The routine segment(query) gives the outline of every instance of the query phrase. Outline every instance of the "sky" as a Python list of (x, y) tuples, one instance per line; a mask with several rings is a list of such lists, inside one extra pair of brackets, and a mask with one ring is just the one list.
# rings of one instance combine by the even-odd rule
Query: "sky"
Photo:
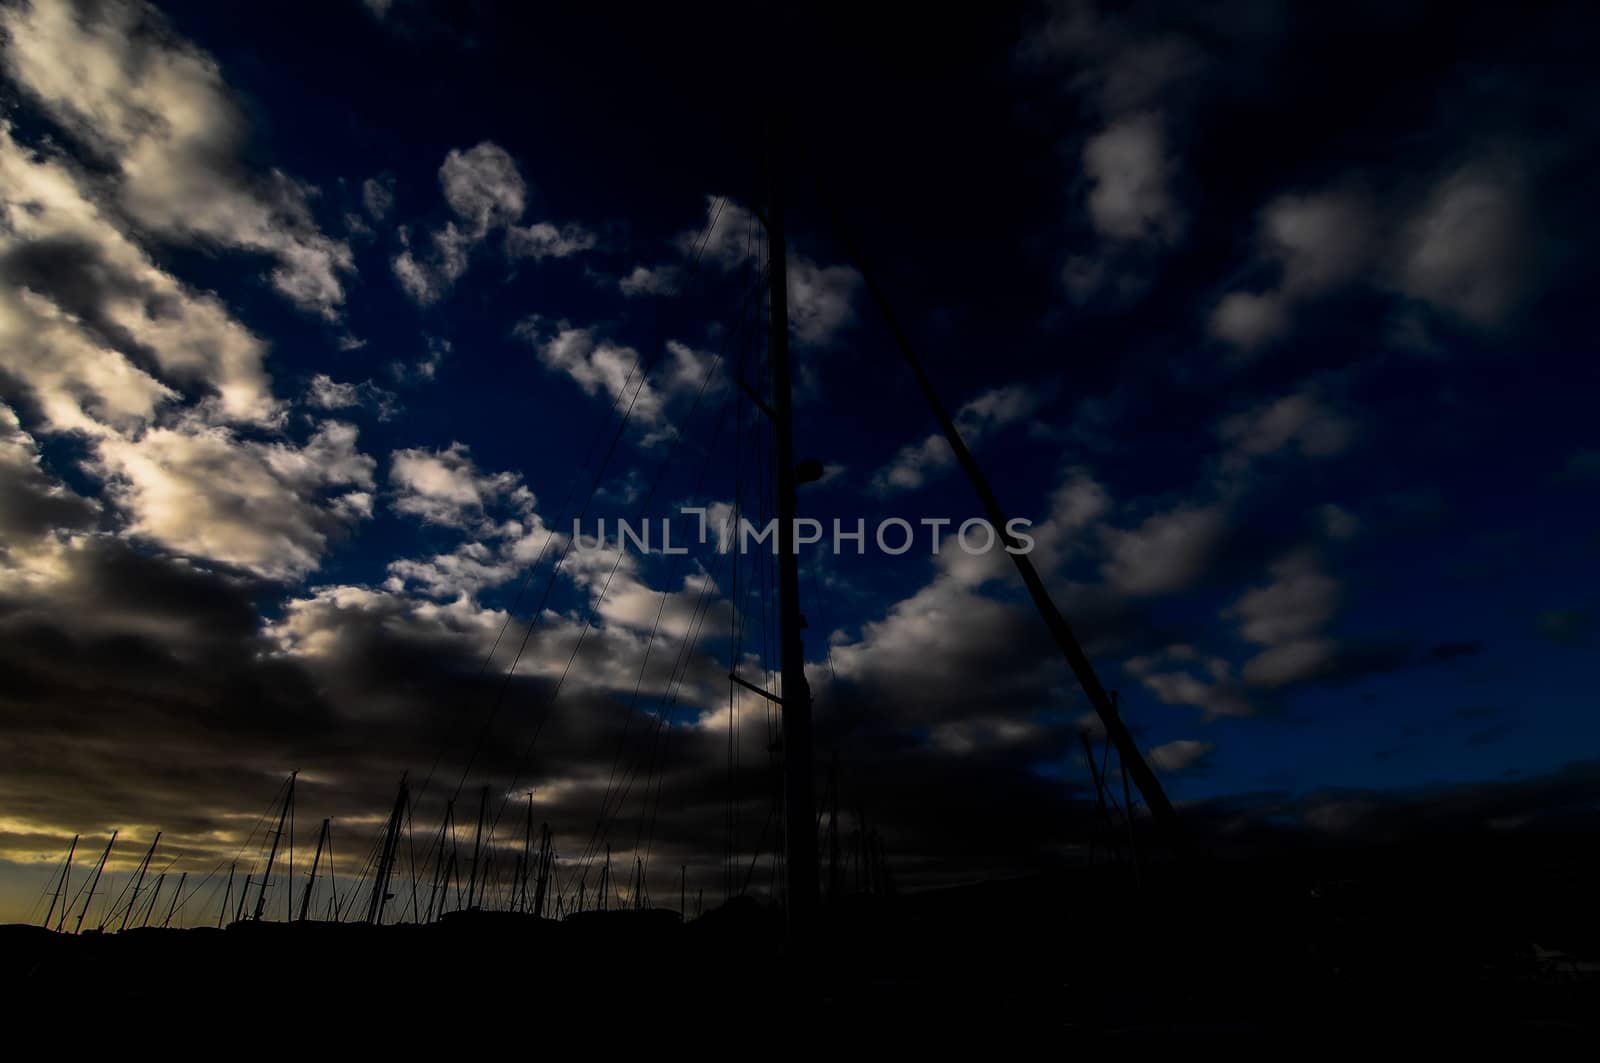
[[(498, 843), (519, 846), (526, 791), (574, 877), (610, 843), (620, 867), (647, 858), (656, 894), (770, 879), (777, 758), (772, 707), (730, 689), (727, 672), (775, 685), (772, 564), (759, 555), (570, 549), (573, 516), (682, 521), (682, 506), (770, 516), (771, 427), (740, 386), (771, 395), (758, 318), (770, 160), (785, 161), (797, 454), (824, 466), (799, 508), (819, 521), (967, 519), (980, 513), (846, 248), (859, 246), (1010, 514), (1031, 520), (1036, 563), (1182, 815), (1226, 836), (1268, 829), (1335, 841), (1590, 822), (1600, 797), (1600, 729), (1593, 702), (1600, 554), (1596, 333), (1589, 307), (1597, 19), (1580, 5), (1050, 3), (949, 14), (808, 4), (772, 33), (769, 13), (737, 4), (616, 12), (403, 0), (237, 5), (33, 0), (0, 7), (0, 920), (33, 918), (74, 833), (91, 857), (120, 829), (109, 883), (121, 886), (159, 829), (157, 868), (193, 878), (179, 922), (213, 919), (226, 864), (259, 859), (262, 817), (297, 769), (297, 847), (328, 817), (354, 871), (408, 772), (418, 847), (436, 835), (445, 798), (469, 824), (484, 786)], [(1102, 734), (1003, 554), (926, 547), (901, 554), (808, 547), (801, 566), (822, 795), (839, 794), (847, 837), (865, 816), (903, 882), (923, 885), (1050, 866), (1079, 857), (1093, 793), (1079, 733)]]

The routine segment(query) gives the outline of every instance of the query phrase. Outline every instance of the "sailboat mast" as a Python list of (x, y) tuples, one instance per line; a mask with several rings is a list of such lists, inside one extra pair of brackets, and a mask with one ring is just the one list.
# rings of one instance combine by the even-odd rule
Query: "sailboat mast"
[(128, 907), (125, 911), (120, 929), (124, 931), (128, 929), (128, 924), (137, 902), (147, 870), (152, 859), (161, 835), (158, 830), (149, 849), (139, 864), (136, 877)]
[(787, 261), (784, 204), (784, 131), (780, 124), (774, 139), (771, 187), (766, 226), (769, 244), (770, 326), (769, 345), (772, 366), (778, 533), (778, 582), (786, 854), (789, 934), (792, 941), (802, 939), (811, 928), (818, 903), (817, 851), (810, 687), (805, 677), (795, 520), (797, 508), (791, 377), (788, 343)]
[(381, 925), (384, 907), (389, 897), (388, 890), (397, 848), (401, 826), (405, 814), (408, 798), (408, 779), (403, 775), (398, 793), (387, 825), (378, 868), (368, 906), (366, 922), (375, 925)]
[(54, 894), (53, 893), (51, 904), (41, 925), (48, 929), (57, 904), (61, 899), (67, 883), (74, 854), (80, 836), (75, 834)]
[(299, 914), (299, 921), (303, 922), (307, 919), (311, 897), (317, 877), (322, 851), (330, 826), (330, 820), (325, 818), (320, 829), (316, 846), (313, 863), (303, 896)]
[(233, 894), (233, 887), (237, 861), (230, 863), (230, 869), (226, 889), (218, 915), (217, 928), (222, 928), (227, 910)]
[(74, 933), (81, 933), (82, 924), (86, 915), (112, 848), (118, 835), (118, 831), (114, 830), (98, 862), (82, 907), (78, 915)]
[(473, 907), (479, 878), (479, 870), (483, 831), (488, 791), (488, 787), (484, 786), (480, 793), (480, 801), (470, 873), (466, 907), (470, 911)]
[(180, 879), (172, 898), (168, 913), (161, 926), (165, 928), (169, 927), (181, 898), (183, 889), (186, 883), (187, 873), (186, 871), (180, 875)]
[(1008, 530), (1008, 518), (988, 480), (965, 443), (952, 416), (939, 397), (921, 361), (859, 250), (845, 237), (847, 248), (929, 407), (981, 503), (986, 516), (1012, 560), (1041, 618), (1106, 730), (1158, 826), (1175, 847), (1183, 844), (1177, 814), (1154, 772), (1142, 756), (1132, 736), (1072, 628), (1056, 606), (1044, 582), (1013, 533)]
[(252, 919), (259, 922), (262, 918), (266, 901), (266, 894), (274, 862), (283, 837), (290, 809), (292, 805), (297, 772), (291, 772), (277, 827), (264, 873), (259, 883), (258, 896)]

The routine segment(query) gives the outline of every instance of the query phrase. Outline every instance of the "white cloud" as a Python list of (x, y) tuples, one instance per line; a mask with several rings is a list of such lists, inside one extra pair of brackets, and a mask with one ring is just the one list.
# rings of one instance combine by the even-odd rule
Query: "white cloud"
[(1293, 444), (1307, 458), (1331, 457), (1343, 451), (1354, 437), (1355, 429), (1351, 422), (1306, 391), (1300, 391), (1224, 419), (1219, 426), (1219, 435), (1229, 448), (1223, 459), (1224, 468), (1237, 472), (1252, 460), (1269, 455)]
[[(993, 431), (1032, 417), (1039, 407), (1042, 396), (1037, 388), (1015, 384), (992, 389), (979, 395), (962, 406), (954, 417), (963, 440), (969, 447)], [(902, 447), (889, 463), (875, 473), (872, 482), (873, 490), (881, 494), (915, 489), (955, 463), (955, 455), (942, 433), (932, 433), (917, 443)]]
[(390, 262), (402, 288), (418, 303), (425, 306), (440, 300), (467, 270), (473, 250), (497, 230), (505, 230), (505, 251), (510, 258), (565, 258), (594, 247), (595, 235), (576, 225), (557, 226), (547, 222), (517, 226), (526, 208), (529, 190), (512, 156), (500, 146), (485, 140), (470, 149), (451, 149), (439, 169), (439, 182), (446, 202), (456, 217), (429, 235), (430, 250), (413, 247), (409, 230), (400, 230), (405, 248)]
[(358, 407), (370, 407), (381, 421), (391, 419), (399, 410), (397, 397), (394, 393), (380, 387), (369, 379), (357, 384), (336, 382), (327, 374), (318, 373), (313, 376), (307, 387), (305, 401), (314, 408), (330, 411)]
[(562, 323), (551, 326), (533, 316), (518, 323), (513, 335), (534, 346), (540, 361), (547, 369), (567, 375), (588, 395), (605, 395), (621, 410), (630, 411), (629, 420), (647, 430), (643, 442), (650, 446), (675, 432), (666, 415), (671, 402), (699, 393), (703, 387), (711, 392), (727, 384), (725, 375), (719, 372), (716, 357), (674, 339), (666, 342), (668, 358), (657, 372), (655, 381), (648, 380), (639, 351), (604, 339), (591, 330)]
[(1173, 773), (1180, 772), (1197, 765), (1214, 750), (1215, 746), (1213, 742), (1189, 739), (1181, 739), (1153, 747), (1149, 751), (1149, 760), (1152, 766), (1158, 770)]
[(520, 476), (510, 471), (490, 474), (479, 470), (465, 445), (457, 442), (441, 450), (418, 448), (398, 450), (391, 455), (390, 482), (395, 492), (394, 507), (397, 512), (418, 517), (428, 523), (459, 529), (482, 528), (485, 523), (487, 506), (498, 501), (509, 501), (522, 513), (532, 512), (534, 497), (521, 483)]
[(17, 83), (90, 150), (110, 163), (117, 204), (143, 227), (166, 237), (257, 251), (274, 257), (273, 286), (298, 305), (333, 319), (344, 297), (342, 275), (354, 270), (350, 247), (319, 232), (308, 205), (315, 191), (276, 170), (266, 179), (247, 174), (239, 158), (247, 130), (212, 57), (174, 37), (152, 7), (129, 0), (107, 0), (86, 8), (60, 3), (10, 4), (0, 11), (0, 60)]
[[(150, 417), (177, 394), (94, 333), (118, 335), (153, 356), (159, 369), (181, 384), (197, 384), (214, 393), (217, 414), (229, 420), (271, 424), (279, 414), (264, 367), (265, 344), (234, 320), (214, 296), (189, 290), (155, 263), (98, 205), (80, 176), (66, 164), (28, 151), (13, 140), (10, 127), (0, 123), (0, 208), (5, 224), (0, 240), (11, 273), (0, 293), (0, 359), (31, 386), (56, 430), (95, 432), (107, 424), (122, 427)], [(69, 265), (80, 282), (69, 286), (60, 279)]]
[(630, 273), (619, 280), (618, 285), (619, 289), (624, 296), (631, 297), (650, 295), (674, 295), (679, 289), (681, 273), (678, 267), (669, 265), (654, 267), (639, 265)]
[(855, 322), (853, 299), (862, 282), (860, 274), (851, 267), (839, 265), (822, 267), (800, 256), (790, 256), (788, 272), (791, 328), (798, 344), (815, 347), (826, 346), (842, 330)]
[[(1523, 293), (1527, 254), (1523, 208), (1516, 176), (1474, 162), (1440, 178), (1420, 201), (1405, 203), (1383, 216), (1366, 197), (1342, 190), (1278, 197), (1263, 210), (1257, 256), (1278, 268), (1277, 286), (1261, 291), (1237, 291), (1223, 296), (1211, 318), (1211, 332), (1246, 353), (1286, 335), (1298, 307), (1343, 288), (1360, 282), (1416, 300), (1438, 312), (1489, 329), (1503, 322)], [(1407, 319), (1408, 336), (1420, 331), (1417, 321)]]
[(1138, 596), (1153, 596), (1178, 592), (1189, 588), (1201, 575), (1219, 547), (1226, 529), (1226, 519), (1222, 508), (1214, 506), (1188, 507), (1150, 516), (1136, 529), (1104, 528), (1103, 537), (1109, 556), (1101, 571), (1111, 583), (1126, 593)]
[(171, 428), (151, 428), (136, 438), (108, 437), (96, 444), (93, 467), (107, 482), (108, 495), (126, 516), (124, 534), (156, 543), (180, 554), (234, 565), (278, 581), (299, 578), (317, 567), (333, 532), (344, 527), (363, 507), (323, 496), (336, 487), (371, 489), (374, 461), (356, 450), (357, 429), (341, 422), (324, 422), (304, 446), (244, 441), (225, 428), (187, 422)]
[(1272, 689), (1315, 678), (1335, 664), (1339, 645), (1323, 632), (1338, 610), (1343, 592), (1338, 582), (1322, 572), (1316, 554), (1303, 550), (1281, 559), (1271, 566), (1272, 583), (1248, 591), (1222, 615), (1239, 619), (1241, 636), (1266, 648), (1244, 664), (1242, 676), (1252, 686)]
[[(862, 284), (861, 274), (852, 267), (841, 265), (822, 266), (791, 249), (787, 261), (791, 331), (798, 346), (824, 347), (855, 322), (854, 299)], [(680, 233), (675, 242), (680, 253), (692, 263), (698, 254), (700, 262), (727, 270), (750, 264), (760, 264), (764, 246), (763, 225), (754, 213), (731, 200), (706, 196), (707, 225)]]
[(395, 182), (392, 175), (383, 175), (364, 180), (361, 190), (362, 202), (369, 215), (376, 221), (382, 221), (393, 208), (395, 197)]
[(1438, 183), (1409, 229), (1400, 270), (1399, 288), (1406, 294), (1479, 325), (1489, 327), (1501, 323), (1521, 293), (1524, 259), (1522, 210), (1512, 183), (1482, 167), (1467, 166)]
[(547, 258), (564, 258), (594, 248), (597, 242), (595, 234), (573, 224), (558, 227), (546, 221), (527, 226), (509, 226), (506, 235), (506, 248), (508, 256), (514, 259), (524, 257), (539, 260)]
[(1090, 183), (1087, 205), (1091, 219), (1099, 233), (1119, 239), (1165, 244), (1174, 241), (1183, 228), (1183, 217), (1169, 190), (1174, 165), (1167, 153), (1161, 118), (1155, 113), (1142, 113), (1120, 119), (1085, 143), (1082, 165)]
[(1224, 297), (1211, 317), (1212, 333), (1247, 352), (1281, 337), (1287, 331), (1294, 306), (1357, 278), (1370, 262), (1378, 241), (1375, 217), (1363, 200), (1351, 193), (1333, 191), (1312, 195), (1279, 197), (1263, 211), (1258, 253), (1280, 269), (1276, 288), (1262, 292), (1233, 292)]

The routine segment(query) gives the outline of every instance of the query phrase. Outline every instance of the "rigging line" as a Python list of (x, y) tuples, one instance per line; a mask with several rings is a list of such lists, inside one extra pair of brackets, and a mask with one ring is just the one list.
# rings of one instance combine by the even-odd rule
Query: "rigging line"
[[(663, 591), (636, 683), (625, 712), (624, 725), (613, 760), (596, 828), (597, 833), (608, 817), (608, 807), (614, 788), (615, 776), (623, 754), (628, 730), (642, 687), (648, 661), (665, 608), (671, 596), (680, 560), (674, 558), (668, 575), (667, 590)], [(693, 497), (700, 497), (713, 454), (726, 419), (717, 421), (715, 431), (704, 455), (694, 488)], [(735, 346), (739, 354), (733, 373), (737, 387), (744, 387), (745, 346), (741, 342)], [(753, 218), (746, 225), (744, 260), (750, 263), (754, 222)], [(759, 294), (764, 278), (764, 271), (757, 270), (755, 291)], [(734, 411), (736, 425), (742, 422), (742, 412), (735, 400)], [(625, 791), (610, 814), (613, 818), (626, 798)], [(740, 307), (741, 312), (749, 303), (748, 294)], [(727, 540), (724, 536), (719, 539), (719, 544)], [(745, 327), (741, 320), (738, 329)], [(673, 672), (678, 667), (674, 661)], [(756, 317), (759, 324), (759, 311)]]
[[(715, 582), (713, 577), (702, 585), (685, 637), (675, 656), (667, 687), (658, 703), (658, 711), (650, 738), (651, 744), (625, 776), (625, 787), (603, 822), (604, 832), (600, 840), (607, 841), (642, 766), (654, 765), (663, 728), (678, 702), (678, 694), (698, 642), (700, 629), (708, 612), (709, 593)], [(641, 805), (640, 833), (636, 836), (635, 853), (642, 837), (642, 820), (645, 806)], [(645, 796), (649, 794), (649, 778), (654, 777), (653, 767), (647, 777)]]
[[(598, 851), (597, 847), (600, 836), (608, 817), (613, 817), (619, 812), (628, 795), (626, 789), (613, 805), (610, 798), (614, 790), (615, 770), (620, 765), (623, 749), (620, 744), (613, 762), (613, 772), (612, 777), (608, 782), (607, 794), (602, 804), (602, 808), (595, 827), (580, 859), (580, 864), (587, 870), (588, 865), (595, 857)], [(696, 399), (697, 405), (706, 388), (713, 376), (718, 365), (722, 362), (726, 346), (725, 342), (724, 350), (719, 352), (707, 374), (706, 380), (703, 382), (700, 394)], [(705, 460), (702, 465), (700, 482), (696, 486), (697, 493), (703, 485), (703, 479), (706, 468), (709, 464), (709, 460), (715, 448), (715, 440), (717, 436), (713, 436), (712, 445), (707, 448)], [(629, 787), (631, 790), (631, 779), (636, 775), (637, 769), (631, 769), (625, 777), (629, 782)], [(603, 599), (606, 592), (602, 590), (601, 598), (597, 600), (596, 607)], [(724, 421), (718, 420), (718, 437), (720, 434), (720, 429)], [(614, 563), (612, 575), (616, 572), (616, 566)], [(621, 556), (620, 552), (617, 564), (620, 564)], [(702, 587), (702, 595), (707, 588)], [(641, 685), (643, 676), (641, 672), (640, 681)], [(569, 658), (569, 668), (572, 663)], [(675, 571), (676, 562), (674, 562), (674, 573)], [(608, 576), (607, 587), (610, 581)], [(631, 713), (629, 719), (631, 723)], [(574, 655), (577, 653), (575, 648)], [(651, 489), (654, 490), (654, 484)], [(565, 676), (564, 672), (563, 681)]]
[[(659, 817), (667, 751), (670, 744), (671, 730), (680, 702), (680, 693), (700, 637), (700, 631), (709, 612), (709, 594), (712, 584), (709, 580), (702, 589), (701, 600), (697, 604), (698, 617), (694, 621), (692, 630), (680, 648), (679, 660), (675, 664), (676, 676), (665, 698), (653, 741), (644, 794), (641, 803), (639, 830), (636, 834), (635, 851), (639, 848), (641, 834), (645, 843), (644, 863), (647, 868), (651, 858), (656, 827)], [(737, 584), (738, 551), (730, 548), (730, 566)], [(648, 829), (645, 833), (645, 809), (649, 810)], [(650, 780), (653, 776), (656, 782), (652, 800)], [(738, 606), (735, 598), (729, 603), (736, 611)], [(726, 534), (718, 542), (732, 542)], [(737, 535), (737, 525), (735, 521), (732, 534)], [(740, 350), (741, 364), (744, 359), (744, 351)], [(730, 666), (730, 676), (737, 668)], [(761, 332), (757, 329), (756, 335), (759, 339)]]
[[(634, 766), (625, 777), (629, 785), (613, 804), (612, 797), (615, 792), (616, 773), (622, 762), (627, 735), (645, 676), (645, 668), (658, 631), (660, 621), (672, 593), (670, 589), (663, 592), (634, 691), (627, 706), (624, 726), (612, 764), (595, 829), (585, 850), (585, 860), (590, 858), (596, 838), (603, 828), (609, 834), (606, 822), (620, 813), (638, 769)], [(704, 488), (705, 478), (726, 422), (726, 414), (717, 422), (700, 467), (694, 489), (694, 496), (699, 497)], [(668, 577), (668, 588), (673, 585), (680, 562), (675, 556)], [(718, 540), (719, 545), (729, 540), (726, 519)], [(669, 674), (669, 685), (680, 666), (676, 658)], [(737, 406), (735, 397), (734, 413), (736, 421), (742, 417), (742, 410)], [(743, 361), (744, 344), (740, 342), (735, 344), (740, 353), (740, 365)], [(702, 588), (701, 597), (703, 601), (711, 585), (709, 581)], [(725, 341), (718, 358), (722, 359), (729, 344)], [(743, 323), (734, 335), (742, 331)], [(684, 652), (680, 645), (679, 656)]]
[[(515, 613), (515, 606), (519, 604), (554, 536), (554, 525), (548, 533), (538, 556), (528, 572), (492, 646), (479, 670), (478, 680), (485, 674)], [(577, 517), (580, 521), (586, 513), (629, 419), (638, 397), (643, 392), (644, 380), (642, 375), (640, 383), (634, 391), (607, 450), (583, 508)], [(688, 270), (692, 277), (697, 274), (705, 251), (728, 199), (719, 196), (713, 208)], [(564, 551), (550, 574), (539, 608), (535, 611), (516, 655), (506, 674), (509, 678), (542, 614), (557, 572), (568, 554)], [(490, 713), (456, 788), (453, 797), (459, 797), (476, 756), (478, 747), (485, 738), (501, 703), (505, 685), (504, 680), (496, 691)], [(424, 797), (441, 760), (446, 743), (441, 743), (417, 796), (418, 803)], [(636, 357), (622, 388), (613, 401), (612, 409), (614, 413), (633, 378), (635, 372), (642, 367), (643, 355), (642, 350)], [(580, 477), (576, 471), (560, 509), (565, 509)], [(424, 861), (430, 857), (432, 853), (424, 853)], [(596, 443), (600, 437), (597, 431)]]
[[(664, 707), (653, 738), (649, 771), (646, 776), (645, 793), (641, 801), (640, 821), (635, 843), (635, 852), (639, 848), (641, 837), (644, 841), (644, 867), (648, 869), (653, 849), (653, 841), (661, 804), (661, 795), (664, 782), (666, 757), (678, 707), (681, 703), (680, 692), (692, 661), (693, 651), (698, 645), (701, 629), (710, 611), (709, 591), (713, 583), (708, 580), (702, 589), (701, 601), (697, 606), (699, 613), (689, 637), (684, 642), (679, 673), (671, 691), (670, 699)], [(656, 782), (653, 801), (650, 796), (650, 780), (653, 776)], [(650, 811), (647, 834), (645, 830), (644, 814), (647, 807)]]
[[(508, 794), (513, 791), (521, 777), (521, 768), (530, 754), (552, 712), (555, 703), (592, 624), (626, 553), (625, 547), (618, 551), (617, 557), (583, 628), (554, 691), (546, 701), (545, 711), (536, 726), (534, 734), (518, 762), (518, 767)], [(687, 434), (676, 436), (670, 443), (668, 450), (651, 481), (648, 491), (639, 508), (637, 519), (642, 519), (659, 487), (664, 470)], [(714, 357), (685, 416), (686, 421), (692, 419), (699, 407), (718, 369), (724, 361), (726, 337), (723, 346)], [(496, 818), (497, 823), (510, 798), (508, 796), (502, 803)], [(568, 552), (575, 543), (569, 542)]]

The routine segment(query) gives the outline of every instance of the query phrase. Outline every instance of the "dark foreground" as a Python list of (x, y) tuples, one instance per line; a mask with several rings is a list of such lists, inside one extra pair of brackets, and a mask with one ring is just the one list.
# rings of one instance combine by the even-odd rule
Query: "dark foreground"
[(164, 1016), (217, 1029), (254, 1030), (266, 1014), (319, 1014), (319, 1021), (455, 1023), (463, 1011), (556, 1030), (601, 1023), (622, 1033), (655, 1022), (679, 1033), (740, 1029), (825, 1041), (858, 1030), (910, 1044), (973, 1036), (1002, 1043), (1020, 1037), (1139, 1043), (1251, 1040), (1299, 1051), (1324, 1041), (1379, 1047), (1398, 1034), (1442, 1044), (1519, 1046), (1589, 1039), (1600, 1026), (1600, 944), (1593, 863), (1583, 855), (1534, 861), (1512, 850), (1476, 853), (1470, 847), (1448, 858), (1420, 853), (1298, 860), (1275, 867), (1208, 862), (1198, 869), (1147, 868), (1139, 887), (1125, 865), (885, 898), (844, 898), (800, 955), (784, 949), (780, 916), (752, 901), (736, 902), (683, 925), (667, 912), (594, 914), (560, 923), (501, 913), (465, 913), (435, 925), (245, 924), (222, 930), (145, 930), (73, 937), (21, 926), (0, 927), (6, 1003), (22, 1016), (65, 1007), (93, 1016)]

